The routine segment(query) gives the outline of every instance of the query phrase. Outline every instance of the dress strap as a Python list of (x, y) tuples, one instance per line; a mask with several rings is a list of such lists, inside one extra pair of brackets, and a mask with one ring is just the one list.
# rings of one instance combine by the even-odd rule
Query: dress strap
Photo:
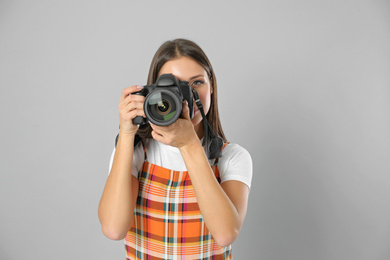
[[(213, 166), (217, 166), (217, 165), (219, 161), (219, 157), (215, 159)], [(224, 144), (222, 148), (222, 152), (224, 150), (227, 144), (229, 144), (229, 142), (228, 142), (224, 143)]]

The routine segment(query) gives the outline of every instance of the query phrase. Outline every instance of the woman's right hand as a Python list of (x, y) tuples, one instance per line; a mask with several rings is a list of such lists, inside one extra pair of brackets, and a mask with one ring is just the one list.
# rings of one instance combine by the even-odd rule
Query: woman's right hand
[(143, 89), (143, 86), (135, 85), (130, 87), (123, 89), (118, 108), (119, 109), (120, 125), (120, 133), (132, 135), (135, 135), (138, 129), (138, 126), (133, 124), (133, 119), (137, 116), (141, 116), (146, 117), (144, 113), (143, 106), (145, 97), (141, 95), (130, 95)]

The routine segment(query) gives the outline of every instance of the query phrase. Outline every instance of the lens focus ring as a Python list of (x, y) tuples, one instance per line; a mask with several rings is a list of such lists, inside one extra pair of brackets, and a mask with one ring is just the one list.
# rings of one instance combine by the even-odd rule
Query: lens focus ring
[(158, 88), (153, 91), (147, 96), (145, 100), (144, 107), (145, 114), (148, 120), (152, 123), (158, 125), (164, 126), (169, 125), (173, 123), (180, 117), (182, 108), (181, 102), (181, 98), (173, 91), (168, 89), (164, 89)]

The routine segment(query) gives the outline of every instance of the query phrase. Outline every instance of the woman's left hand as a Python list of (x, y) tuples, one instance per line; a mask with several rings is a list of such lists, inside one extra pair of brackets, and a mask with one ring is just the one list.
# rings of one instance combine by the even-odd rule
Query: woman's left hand
[(168, 126), (161, 126), (155, 125), (151, 123), (150, 124), (153, 130), (151, 134), (154, 139), (164, 144), (176, 147), (180, 149), (189, 144), (196, 142), (200, 142), (191, 120), (189, 114), (189, 109), (187, 104), (183, 101), (183, 106), (181, 118), (177, 119), (174, 123)]

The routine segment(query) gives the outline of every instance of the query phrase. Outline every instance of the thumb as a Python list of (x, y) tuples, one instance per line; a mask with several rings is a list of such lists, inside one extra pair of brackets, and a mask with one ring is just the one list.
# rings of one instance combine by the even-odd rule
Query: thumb
[(182, 109), (182, 113), (181, 117), (184, 119), (191, 120), (190, 118), (188, 105), (187, 102), (188, 101), (183, 101), (182, 106), (183, 104)]

